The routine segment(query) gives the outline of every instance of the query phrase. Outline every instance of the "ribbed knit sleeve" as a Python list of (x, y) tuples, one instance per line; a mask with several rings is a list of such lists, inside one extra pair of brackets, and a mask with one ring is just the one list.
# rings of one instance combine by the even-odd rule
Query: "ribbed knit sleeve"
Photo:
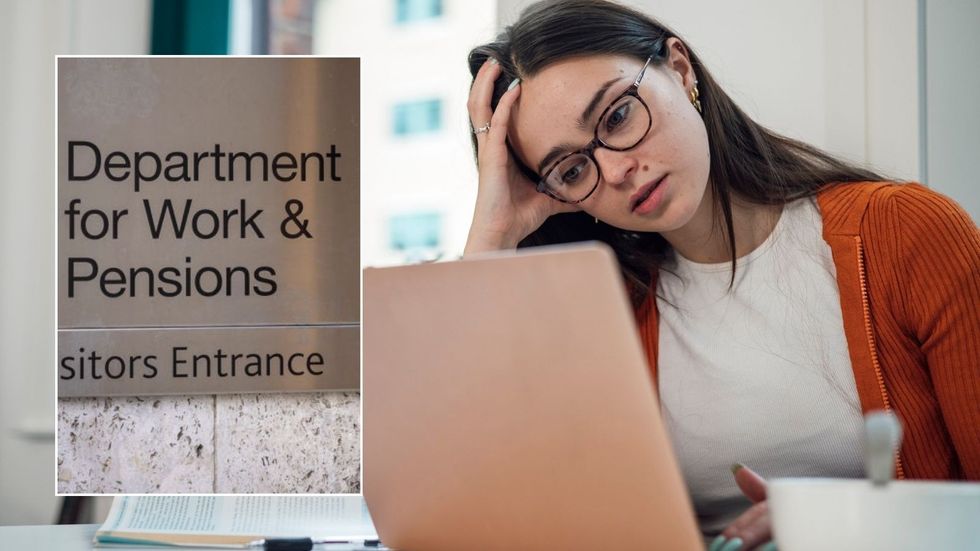
[(952, 200), (918, 184), (899, 185), (890, 197), (891, 210), (895, 218), (895, 242), (899, 250), (899, 265), (909, 289), (904, 295), (906, 321), (926, 360), (927, 367), (942, 414), (964, 473), (968, 479), (980, 480), (980, 231), (967, 213)]

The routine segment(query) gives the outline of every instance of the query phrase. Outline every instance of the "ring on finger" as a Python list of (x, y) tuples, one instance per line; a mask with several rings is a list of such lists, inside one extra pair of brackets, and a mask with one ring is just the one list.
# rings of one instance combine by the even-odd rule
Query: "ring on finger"
[(473, 133), (476, 134), (486, 133), (489, 132), (490, 128), (490, 122), (488, 122), (482, 126), (478, 128), (473, 129)]

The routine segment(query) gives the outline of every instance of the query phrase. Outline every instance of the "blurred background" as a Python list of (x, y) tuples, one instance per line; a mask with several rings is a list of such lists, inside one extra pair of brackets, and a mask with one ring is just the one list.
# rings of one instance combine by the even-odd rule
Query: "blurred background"
[[(453, 257), (461, 255), (477, 191), (465, 104), (470, 80), (465, 58), (472, 47), (489, 40), (531, 1), (519, 0), (7, 0), (0, 6), (0, 215), (3, 263), (0, 275), (0, 525), (55, 523), (64, 503), (55, 494), (55, 117), (55, 55), (251, 55), (255, 54), (355, 56), (362, 58), (362, 263), (377, 266)], [(857, 162), (868, 164), (894, 178), (921, 181), (959, 201), (977, 221), (980, 216), (980, 192), (973, 181), (980, 144), (980, 72), (975, 69), (980, 53), (980, 3), (973, 0), (703, 0), (637, 0), (629, 2), (671, 25), (696, 50), (729, 93), (762, 124)], [(99, 522), (106, 509), (104, 500), (89, 504), (77, 520)]]

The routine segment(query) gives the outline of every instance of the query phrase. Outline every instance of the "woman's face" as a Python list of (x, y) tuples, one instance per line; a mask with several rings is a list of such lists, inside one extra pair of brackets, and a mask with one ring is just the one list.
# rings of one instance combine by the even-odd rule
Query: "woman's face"
[[(600, 146), (593, 151), (601, 176), (598, 187), (579, 207), (606, 223), (626, 230), (668, 232), (685, 227), (709, 198), (705, 193), (709, 172), (709, 152), (705, 126), (690, 98), (694, 75), (682, 44), (674, 37), (666, 42), (671, 55), (665, 64), (648, 67), (638, 88), (639, 95), (649, 108), (652, 124), (644, 139), (628, 151), (614, 151)], [(551, 159), (584, 147), (591, 142), (599, 118), (608, 105), (629, 88), (643, 67), (643, 61), (629, 57), (601, 55), (568, 59), (549, 66), (521, 83), (521, 95), (513, 110), (509, 138), (517, 153), (527, 165), (541, 174), (553, 163)], [(590, 115), (580, 122), (585, 110), (597, 99)]]

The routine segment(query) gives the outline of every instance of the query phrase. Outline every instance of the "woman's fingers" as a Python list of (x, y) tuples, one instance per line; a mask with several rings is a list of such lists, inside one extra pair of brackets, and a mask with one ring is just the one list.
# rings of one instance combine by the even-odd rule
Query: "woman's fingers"
[(722, 533), (712, 544), (712, 549), (726, 549), (726, 546), (741, 551), (749, 551), (770, 542), (772, 536), (768, 505), (766, 498), (766, 482), (762, 477), (747, 467), (738, 463), (732, 466), (732, 471), (739, 488), (754, 504), (737, 518), (734, 522), (724, 529)]
[[(475, 130), (491, 122), (492, 113), (491, 104), (495, 80), (500, 76), (501, 68), (493, 58), (489, 58), (479, 70), (472, 84), (467, 104), (471, 125)], [(486, 133), (481, 133), (476, 135), (479, 142)]]
[(490, 121), (491, 125), (489, 136), (494, 143), (503, 146), (506, 140), (510, 119), (511, 110), (513, 106), (520, 94), (521, 88), (519, 79), (514, 79), (507, 90), (500, 99)]
[(767, 512), (767, 507), (764, 501), (752, 506), (740, 515), (722, 531), (722, 535), (729, 539), (740, 537), (742, 530), (748, 526), (752, 525), (762, 513)]
[(736, 483), (745, 496), (749, 498), (754, 504), (766, 500), (766, 481), (759, 475), (746, 466), (737, 463), (731, 467)]
[(515, 78), (491, 110), (495, 84), (503, 71), (498, 64), (489, 60), (478, 70), (472, 85), (467, 105), (471, 123), (476, 130), (489, 123), (489, 130), (477, 133), (479, 175), (480, 179), (476, 210), (467, 249), (475, 251), (481, 246), (480, 235), (516, 235), (518, 241), (537, 228), (550, 216), (557, 213), (580, 210), (577, 205), (564, 204), (536, 191), (534, 184), (519, 169), (516, 160), (512, 158), (507, 143), (513, 109), (521, 94), (521, 82)]
[(727, 528), (721, 534), (729, 538), (742, 538), (743, 549), (751, 549), (758, 544), (768, 542), (772, 537), (772, 528), (769, 523), (769, 502), (763, 501), (752, 506), (740, 516)]
[(726, 544), (730, 545), (736, 541), (741, 544), (737, 547), (741, 551), (748, 551), (768, 542), (772, 539), (771, 528), (771, 521), (767, 502), (761, 502), (754, 505), (747, 510), (725, 529), (716, 541), (720, 550)]

